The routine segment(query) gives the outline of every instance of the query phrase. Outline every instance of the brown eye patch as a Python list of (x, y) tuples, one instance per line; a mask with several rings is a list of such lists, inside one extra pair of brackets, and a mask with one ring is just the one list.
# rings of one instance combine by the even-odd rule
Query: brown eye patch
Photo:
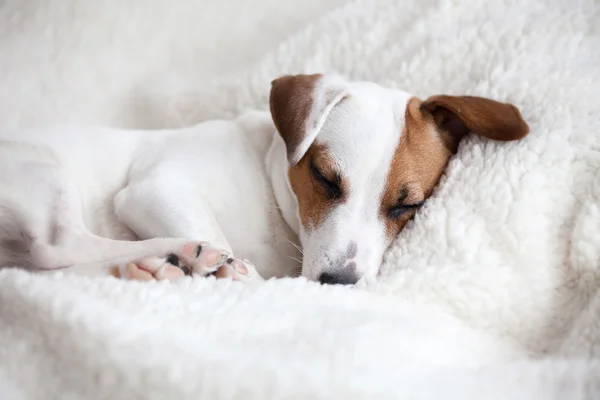
[(382, 205), (382, 215), (384, 206), (385, 208), (385, 212), (386, 226), (388, 231), (388, 235), (392, 236), (399, 232), (410, 219), (414, 216), (416, 212), (424, 203), (422, 190), (420, 184), (417, 182), (411, 182), (401, 187), (401, 188), (395, 202), (390, 204)]
[(334, 163), (326, 148), (322, 145), (314, 144), (297, 164), (289, 168), (288, 175), (291, 187), (298, 200), (300, 218), (303, 225), (308, 228), (313, 228), (319, 225), (330, 210), (338, 204), (345, 201), (348, 187), (347, 182), (335, 167)]
[(427, 120), (420, 109), (421, 100), (413, 98), (408, 102), (406, 110), (403, 129), (389, 169), (385, 187), (380, 206), (380, 214), (386, 225), (386, 233), (390, 239), (400, 231), (432, 192), (439, 179), (450, 156), (451, 152), (441, 138), (433, 121)]
[(342, 181), (341, 174), (335, 172), (332, 177), (326, 177), (324, 172), (321, 172), (320, 168), (316, 166), (315, 162), (311, 158), (310, 163), (310, 168), (314, 178), (324, 190), (329, 198), (333, 200), (338, 200), (343, 196), (343, 192), (341, 187)]

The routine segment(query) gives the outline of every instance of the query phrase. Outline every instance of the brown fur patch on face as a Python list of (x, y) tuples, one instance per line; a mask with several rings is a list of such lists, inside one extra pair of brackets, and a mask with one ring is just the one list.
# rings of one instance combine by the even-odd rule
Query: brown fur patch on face
[(286, 145), (288, 158), (292, 158), (295, 151), (300, 144), (305, 134), (305, 127), (313, 102), (313, 93), (316, 83), (322, 78), (322, 74), (315, 74), (311, 75), (306, 75), (284, 76), (273, 81), (270, 96), (270, 108), (272, 117), (275, 125)]
[[(385, 188), (381, 203), (380, 214), (386, 222), (386, 232), (389, 239), (393, 238), (416, 212), (416, 208), (410, 206), (420, 203), (430, 196), (442, 173), (452, 153), (438, 131), (433, 119), (423, 114), (420, 109), (421, 101), (414, 97), (409, 100), (405, 114), (405, 124), (392, 160), (388, 174)], [(390, 217), (390, 211), (395, 207), (404, 207), (407, 211), (398, 216)]]
[[(336, 167), (325, 146), (313, 144), (302, 159), (295, 165), (288, 169), (288, 175), (291, 187), (297, 198), (299, 206), (299, 212), (302, 225), (306, 228), (315, 228), (322, 222), (326, 214), (335, 206), (345, 201), (348, 189), (348, 184), (347, 179), (342, 176), (340, 172)], [(324, 185), (315, 175), (313, 166), (329, 181), (338, 184), (340, 191), (340, 197), (331, 196), (331, 192)]]

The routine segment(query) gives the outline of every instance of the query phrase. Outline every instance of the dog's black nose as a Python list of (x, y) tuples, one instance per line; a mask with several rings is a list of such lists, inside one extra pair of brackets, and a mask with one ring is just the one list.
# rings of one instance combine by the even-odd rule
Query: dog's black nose
[(317, 280), (322, 284), (334, 284), (349, 285), (354, 284), (360, 279), (353, 271), (343, 270), (338, 271), (328, 272), (322, 273)]

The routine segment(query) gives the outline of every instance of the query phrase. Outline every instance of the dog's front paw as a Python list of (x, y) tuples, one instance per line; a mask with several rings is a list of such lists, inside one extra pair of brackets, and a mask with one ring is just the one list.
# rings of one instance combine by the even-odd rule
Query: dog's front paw
[(256, 279), (263, 280), (250, 262), (232, 257), (228, 252), (213, 246), (205, 242), (200, 243), (190, 243), (183, 246), (180, 250), (168, 254), (164, 257), (149, 256), (136, 261), (125, 264), (119, 268), (119, 274), (121, 278), (136, 280), (173, 280), (188, 275), (204, 277), (209, 275), (213, 275), (218, 278), (230, 278), (234, 280), (245, 281)]

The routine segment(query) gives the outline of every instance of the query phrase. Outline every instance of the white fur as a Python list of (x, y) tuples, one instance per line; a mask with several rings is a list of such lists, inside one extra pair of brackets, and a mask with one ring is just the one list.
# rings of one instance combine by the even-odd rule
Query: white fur
[[(0, 266), (19, 264), (50, 270), (67, 267), (69, 272), (79, 273), (108, 274), (109, 267), (136, 261), (141, 255), (163, 257), (165, 251), (176, 253), (187, 242), (206, 242), (231, 252), (236, 257), (250, 260), (264, 278), (291, 276), (299, 266), (293, 260), (299, 256), (296, 243), (299, 235), (303, 253), (302, 275), (316, 281), (325, 273), (348, 274), (352, 283), (362, 278), (373, 280), (377, 274), (390, 239), (380, 209), (392, 158), (403, 130), (403, 118), (410, 95), (367, 82), (349, 82), (337, 75), (324, 75), (316, 84), (306, 125), (306, 134), (292, 158), (286, 163), (276, 152), (284, 153), (268, 113), (251, 111), (231, 121), (211, 120), (184, 129), (151, 131), (72, 127), (0, 133), (0, 210), (0, 225), (12, 227), (3, 233), (4, 240), (0, 245)], [(294, 165), (312, 144), (326, 146), (334, 167), (347, 183), (343, 201), (330, 210), (318, 224), (299, 225), (298, 205), (288, 179), (288, 162)]]
[[(1, 11), (0, 66), (0, 126), (7, 128), (66, 123), (146, 127), (176, 126), (266, 106), (269, 80), (284, 73), (336, 70), (351, 77), (402, 88), (423, 97), (438, 93), (484, 95), (518, 104), (533, 131), (524, 142), (499, 145), (475, 138), (465, 140), (434, 196), (388, 253), (379, 285), (368, 288), (370, 294), (346, 288), (327, 288), (302, 280), (285, 280), (257, 286), (202, 280), (147, 285), (107, 279), (35, 276), (22, 271), (0, 271), (0, 388), (9, 399), (62, 398), (298, 398), (333, 397), (360, 398), (527, 399), (581, 399), (598, 397), (600, 338), (599, 256), (600, 214), (599, 148), (598, 7), (594, 1), (354, 1), (317, 19), (320, 7), (333, 7), (333, 2), (315, 1), (228, 2), (64, 1), (37, 8), (38, 2), (12, 1)], [(417, 305), (424, 302), (457, 316), (457, 325)], [(453, 340), (474, 325), (494, 336), (486, 338), (479, 332), (469, 341)], [(413, 339), (411, 321), (424, 321), (422, 334), (435, 335), (422, 342)], [(418, 368), (393, 350), (406, 351), (424, 363)], [(303, 25), (307, 26), (275, 48), (275, 40)], [(481, 369), (464, 366), (475, 358), (492, 365)], [(524, 351), (504, 351), (513, 339)], [(218, 7), (226, 17), (215, 18), (209, 7)]]
[[(74, 273), (108, 274), (109, 267), (136, 261), (141, 255), (163, 257), (165, 250), (176, 254), (184, 242), (207, 242), (252, 262), (264, 278), (291, 276), (298, 268), (298, 234), (303, 254), (302, 275), (315, 281), (325, 274), (345, 274), (346, 283), (375, 279), (391, 240), (386, 234), (385, 218), (379, 211), (393, 157), (404, 126), (404, 116), (410, 95), (401, 91), (387, 89), (371, 82), (353, 82), (336, 75), (326, 74), (317, 81), (312, 96), (312, 107), (305, 122), (306, 134), (287, 162), (282, 156), (286, 151), (267, 112), (249, 112), (233, 120), (211, 120), (184, 129), (151, 131), (72, 127), (0, 133), (0, 190), (0, 225), (13, 227), (3, 233), (5, 242), (0, 243), (0, 266), (19, 264), (50, 270), (67, 267)], [(298, 202), (288, 179), (288, 164), (294, 165), (312, 144), (326, 146), (333, 167), (345, 182), (344, 200), (328, 211), (319, 223), (299, 224)], [(4, 245), (21, 240), (21, 246)]]
[[(247, 113), (232, 121), (214, 120), (179, 130), (139, 131), (102, 128), (61, 128), (0, 133), (0, 189), (0, 224), (13, 227), (2, 234), (6, 242), (22, 240), (31, 250), (16, 254), (4, 243), (0, 249), (0, 262), (5, 266), (13, 262), (46, 269), (69, 267), (69, 272), (103, 274), (112, 265), (134, 261), (142, 255), (161, 256), (165, 250), (176, 252), (186, 242), (203, 241), (233, 252), (238, 257), (253, 260), (263, 277), (288, 276), (298, 267), (293, 258), (298, 252), (294, 245), (295, 235), (281, 220), (279, 209), (274, 201), (265, 166), (265, 157), (275, 130), (268, 112)], [(285, 175), (285, 166), (277, 172)]]
[[(410, 95), (402, 91), (386, 89), (369, 82), (347, 82), (343, 91), (339, 89), (341, 78), (326, 76), (317, 85), (316, 94), (323, 97), (335, 95), (336, 99), (347, 96), (338, 106), (326, 108), (327, 119), (319, 124), (311, 121), (307, 125), (321, 128), (318, 134), (306, 135), (314, 138), (314, 143), (325, 146), (335, 168), (348, 183), (347, 198), (329, 212), (321, 223), (314, 227), (301, 227), (300, 234), (304, 254), (303, 275), (315, 281), (321, 273), (334, 270), (340, 266), (335, 264), (341, 262), (345, 267), (350, 262), (355, 262), (358, 278), (374, 279), (382, 262), (382, 257), (390, 242), (386, 234), (385, 220), (380, 213), (381, 201), (390, 169), (390, 165), (398, 144), (404, 124), (404, 116)], [(344, 256), (351, 243), (357, 247), (357, 254), (348, 260)], [(312, 108), (323, 109), (322, 101), (316, 101)]]

